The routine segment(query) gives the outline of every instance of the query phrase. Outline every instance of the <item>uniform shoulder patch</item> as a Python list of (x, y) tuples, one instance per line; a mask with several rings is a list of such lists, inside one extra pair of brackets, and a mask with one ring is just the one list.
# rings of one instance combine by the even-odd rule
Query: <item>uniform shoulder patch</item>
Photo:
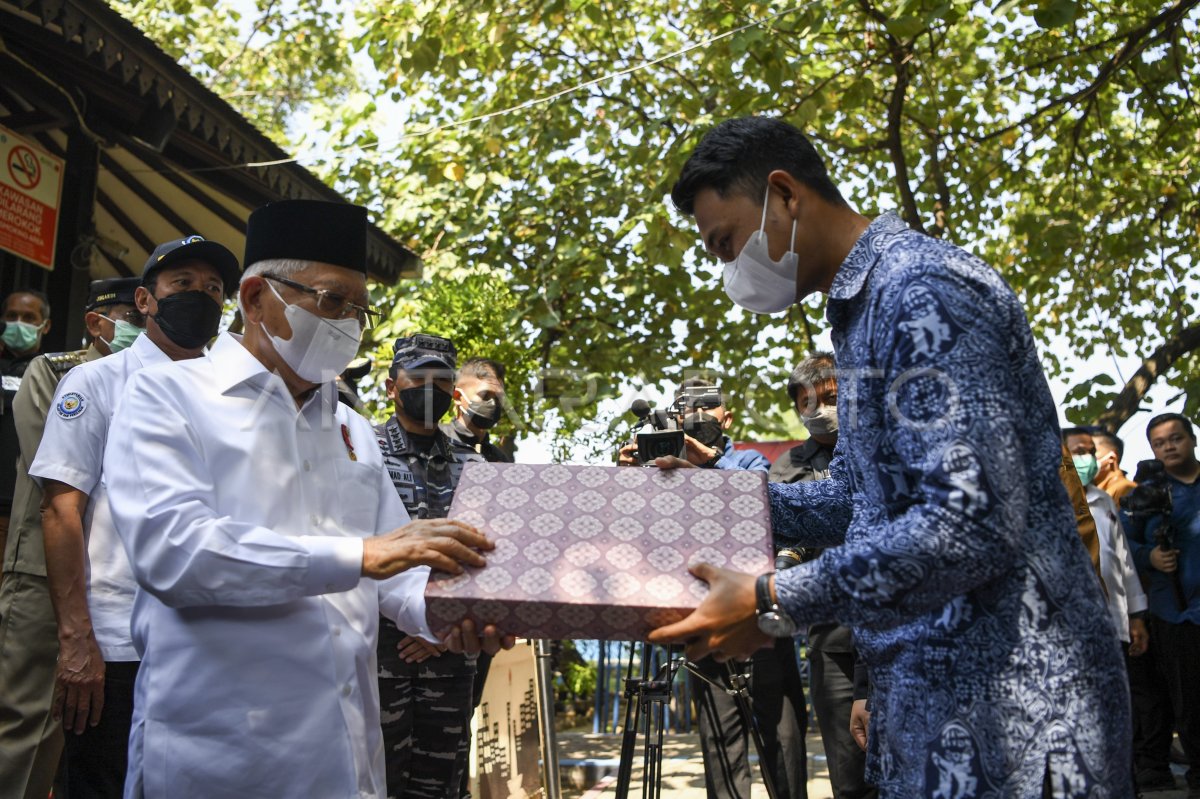
[(56, 405), (55, 410), (60, 417), (68, 420), (76, 418), (83, 414), (88, 406), (88, 402), (85, 396), (78, 392), (68, 392), (61, 397)]

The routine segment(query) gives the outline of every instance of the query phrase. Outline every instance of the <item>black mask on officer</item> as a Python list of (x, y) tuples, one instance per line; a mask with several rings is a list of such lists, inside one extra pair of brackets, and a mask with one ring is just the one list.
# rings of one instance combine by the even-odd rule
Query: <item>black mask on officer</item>
[(453, 403), (453, 395), (434, 385), (430, 384), (397, 390), (397, 398), (405, 415), (415, 422), (431, 426), (439, 421), (447, 412)]
[(157, 312), (152, 317), (167, 338), (183, 349), (199, 349), (217, 335), (223, 307), (204, 291), (192, 290), (177, 293), (157, 299)]
[(712, 415), (702, 412), (697, 412), (692, 414), (685, 416), (682, 425), (684, 432), (705, 446), (715, 448), (719, 447), (724, 437), (724, 430), (722, 426), (722, 422)]

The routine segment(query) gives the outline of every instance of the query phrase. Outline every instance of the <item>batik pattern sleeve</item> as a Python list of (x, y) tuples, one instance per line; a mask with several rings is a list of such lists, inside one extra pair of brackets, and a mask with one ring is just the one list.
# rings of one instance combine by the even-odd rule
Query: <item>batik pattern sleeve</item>
[(769, 483), (768, 488), (774, 540), (778, 547), (834, 547), (843, 544), (852, 513), (852, 507), (846, 463), (841, 457), (835, 457), (830, 464), (830, 477), (824, 480), (789, 483)]
[[(819, 559), (779, 574), (776, 585), (782, 605), (802, 624), (831, 620), (867, 627), (892, 627), (934, 610), (1005, 572), (1015, 560), (1028, 508), (1028, 480), (1017, 433), (1020, 385), (1014, 384), (1012, 364), (1025, 362), (1032, 340), (1014, 334), (1024, 328), (1020, 307), (951, 269), (921, 269), (920, 249), (888, 275), (869, 312), (874, 319), (863, 342), (870, 354), (865, 367), (839, 381), (854, 380), (854, 388), (839, 395), (858, 398), (858, 406), (839, 418), (863, 417), (838, 444), (856, 449), (856, 463), (882, 471), (876, 480), (863, 480), (881, 496), (867, 496), (866, 503), (880, 510), (866, 529)], [(830, 497), (837, 483), (773, 487), (773, 505), (802, 527), (814, 499)]]
[[(205, 439), (189, 420), (185, 402), (162, 370), (147, 369), (132, 377), (114, 418), (105, 457), (105, 471), (111, 511), (138, 584), (169, 607), (204, 606), (255, 606), (281, 604), (305, 596), (345, 591), (356, 586), (361, 578), (363, 543), (360, 536), (301, 535), (303, 519), (289, 520), (290, 535), (218, 513), (217, 481), (213, 476), (223, 468), (205, 452)], [(245, 485), (239, 490), (258, 493), (264, 502), (273, 482), (301, 480), (296, 465), (281, 462), (274, 475), (262, 475), (262, 485)], [(315, 473), (313, 479), (334, 479)]]

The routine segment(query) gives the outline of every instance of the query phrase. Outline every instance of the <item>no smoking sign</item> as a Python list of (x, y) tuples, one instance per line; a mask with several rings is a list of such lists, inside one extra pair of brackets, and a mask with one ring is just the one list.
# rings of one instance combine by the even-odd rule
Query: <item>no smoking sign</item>
[(36, 188), (41, 179), (41, 168), (38, 156), (29, 148), (23, 145), (15, 145), (10, 152), (8, 160), (8, 170), (10, 176), (17, 187), (28, 190)]

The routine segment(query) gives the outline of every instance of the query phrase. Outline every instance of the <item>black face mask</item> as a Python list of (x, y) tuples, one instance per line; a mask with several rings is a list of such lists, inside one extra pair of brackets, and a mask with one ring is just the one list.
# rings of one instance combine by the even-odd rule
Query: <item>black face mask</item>
[(499, 400), (492, 398), (485, 400), (478, 400), (470, 403), (464, 413), (471, 424), (482, 429), (489, 429), (493, 427), (500, 421), (503, 409)]
[(685, 433), (706, 446), (716, 448), (721, 444), (724, 434), (722, 423), (713, 416), (702, 412), (698, 412), (685, 417), (682, 426)]
[(401, 408), (406, 416), (413, 421), (428, 427), (435, 425), (446, 413), (454, 402), (451, 394), (435, 386), (416, 386), (399, 390), (397, 396)]
[(158, 309), (153, 318), (167, 338), (183, 349), (199, 349), (217, 335), (223, 307), (204, 291), (195, 290), (177, 293), (157, 300)]

